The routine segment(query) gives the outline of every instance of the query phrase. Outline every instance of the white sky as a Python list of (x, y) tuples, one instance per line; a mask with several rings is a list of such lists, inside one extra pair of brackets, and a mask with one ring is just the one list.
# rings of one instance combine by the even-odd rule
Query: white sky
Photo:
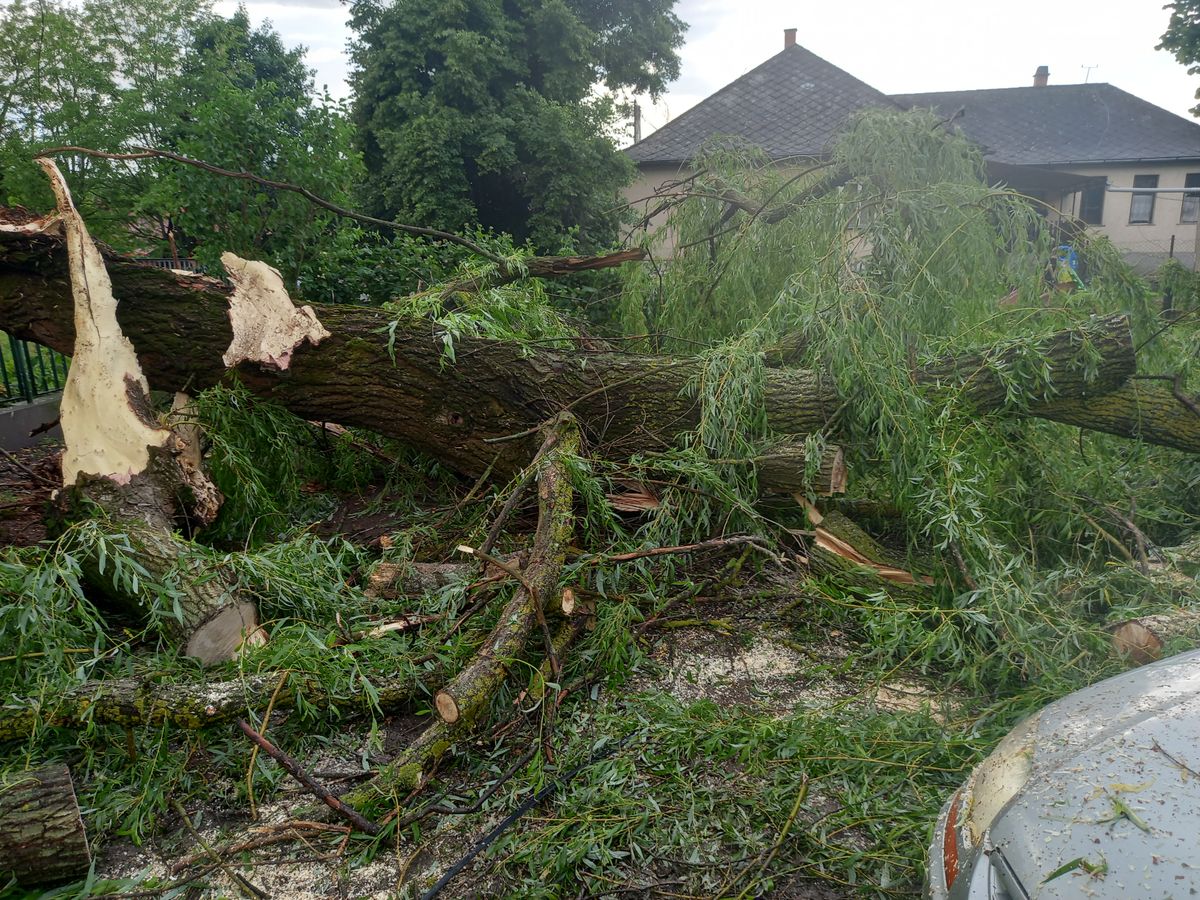
[[(1037, 65), (1049, 65), (1051, 85), (1084, 82), (1086, 66), (1094, 66), (1089, 81), (1110, 83), (1178, 114), (1188, 116), (1200, 76), (1189, 76), (1170, 54), (1154, 49), (1170, 17), (1161, 0), (912, 0), (846, 0), (820, 4), (795, 0), (678, 0), (677, 13), (690, 26), (682, 52), (682, 75), (658, 104), (644, 111), (645, 135), (782, 49), (784, 28), (797, 27), (799, 43), (885, 93), (897, 93), (1030, 85)], [(347, 97), (348, 7), (337, 0), (248, 0), (246, 5), (255, 24), (269, 17), (288, 45), (303, 44), (309, 48), (308, 63), (335, 97)], [(219, 0), (215, 9), (227, 16), (237, 8), (235, 0)]]

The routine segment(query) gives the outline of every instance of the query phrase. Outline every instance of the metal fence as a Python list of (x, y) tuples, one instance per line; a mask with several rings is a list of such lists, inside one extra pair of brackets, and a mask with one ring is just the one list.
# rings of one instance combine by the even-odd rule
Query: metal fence
[(31, 402), (40, 396), (60, 391), (65, 383), (69, 359), (43, 346), (17, 339), (0, 331), (0, 400), (0, 406)]
[[(68, 358), (43, 346), (18, 339), (0, 331), (0, 407), (33, 402), (36, 398), (62, 390), (70, 362)], [(159, 267), (199, 273), (204, 271), (192, 258), (149, 258), (141, 260)]]

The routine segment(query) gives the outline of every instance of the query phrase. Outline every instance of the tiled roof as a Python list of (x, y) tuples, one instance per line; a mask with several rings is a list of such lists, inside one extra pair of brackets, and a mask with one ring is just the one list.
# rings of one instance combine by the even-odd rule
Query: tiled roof
[(904, 107), (932, 108), (947, 118), (962, 109), (955, 123), (966, 136), (982, 146), (989, 159), (1021, 165), (1056, 165), (1119, 161), (1200, 159), (1200, 124), (1169, 112), (1107, 83), (892, 95), (892, 99)]
[(865, 107), (896, 107), (892, 99), (797, 44), (785, 49), (703, 101), (625, 151), (637, 163), (679, 163), (691, 160), (703, 144), (714, 135), (736, 135), (765, 150), (773, 160), (793, 156), (813, 158), (824, 154), (851, 114)]

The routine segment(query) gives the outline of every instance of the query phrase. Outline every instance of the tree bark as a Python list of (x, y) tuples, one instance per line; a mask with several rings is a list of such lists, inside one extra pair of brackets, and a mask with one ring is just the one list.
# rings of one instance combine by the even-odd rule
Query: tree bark
[(51, 884), (75, 880), (85, 877), (91, 864), (91, 855), (69, 768), (63, 764), (29, 771), (11, 773), (0, 779), (0, 878), (14, 877), (19, 885)]
[(1200, 452), (1200, 398), (1184, 394), (1163, 381), (1134, 379), (1112, 391), (1097, 396), (1051, 403), (1046, 407), (1045, 416), (1061, 423), (1088, 429), (1142, 439), (1146, 442), (1190, 452)]
[[(88, 682), (54, 697), (20, 703), (10, 699), (0, 710), (0, 742), (25, 739), (38, 727), (85, 728), (91, 723), (129, 728), (167, 724), (184, 729), (198, 729), (233, 720), (251, 710), (264, 710), (275, 695), (275, 709), (289, 708), (299, 693), (310, 706), (369, 712), (371, 703), (364, 692), (346, 696), (331, 693), (319, 680), (299, 673), (289, 673), (283, 687), (275, 694), (283, 672), (270, 672), (234, 680), (191, 683), (161, 683), (132, 678)], [(380, 707), (386, 711), (402, 709), (424, 694), (417, 678), (394, 678), (375, 683)], [(427, 676), (435, 681), (439, 675), (434, 669)]]
[[(593, 454), (616, 460), (669, 447), (698, 421), (698, 403), (684, 389), (701, 371), (698, 360), (631, 355), (577, 346), (567, 349), (465, 337), (455, 340), (457, 363), (445, 360), (442, 340), (428, 320), (393, 321), (386, 311), (361, 307), (319, 305), (315, 313), (332, 336), (317, 345), (298, 348), (287, 372), (242, 363), (235, 375), (253, 391), (307, 419), (367, 428), (422, 448), (465, 475), (477, 476), (492, 465), (499, 476), (516, 473), (536, 449), (536, 426), (566, 407), (575, 415)], [(143, 369), (158, 390), (201, 389), (227, 377), (221, 356), (230, 341), (227, 286), (213, 278), (182, 276), (131, 261), (109, 258), (121, 326), (137, 348)], [(1029, 408), (1011, 411), (1079, 424), (1081, 405), (1121, 387), (1134, 370), (1134, 357), (1127, 319), (1113, 316), (1050, 336), (1039, 346), (1050, 380), (1032, 397)], [(62, 248), (49, 236), (0, 236), (0, 328), (69, 353), (72, 336)], [(782, 436), (801, 436), (823, 429), (835, 431), (842, 400), (829, 376), (809, 370), (774, 368), (765, 372), (764, 399), (769, 427)], [(1012, 361), (1018, 350), (943, 360), (911, 375), (915, 383), (934, 390), (955, 388), (957, 401), (983, 413), (1010, 407), (1004, 383), (994, 372)], [(1137, 434), (1128, 421), (1109, 416), (1089, 424), (1127, 436)], [(1088, 340), (1099, 350), (1099, 364), (1089, 368), (1080, 363), (1080, 348)], [(1200, 437), (1183, 434), (1177, 442), (1200, 453)], [(760, 486), (772, 490), (770, 474)], [(794, 474), (780, 490), (791, 490)]]

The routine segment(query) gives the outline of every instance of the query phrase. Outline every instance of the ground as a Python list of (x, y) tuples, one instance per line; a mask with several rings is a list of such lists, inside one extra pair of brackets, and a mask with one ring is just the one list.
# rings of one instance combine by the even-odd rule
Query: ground
[[(174, 733), (165, 740), (187, 747), (187, 776), (202, 787), (188, 794), (186, 825), (177, 807), (160, 816), (138, 843), (109, 834), (100, 842), (95, 877), (110, 890), (199, 898), (246, 894), (229, 876), (235, 872), (270, 898), (418, 897), (531, 794), (555, 787), (451, 881), (442, 897), (719, 897), (836, 898), (861, 892), (911, 894), (919, 883), (921, 856), (933, 815), (971, 757), (946, 735), (961, 732), (968, 715), (966, 698), (941, 693), (930, 679), (869, 664), (852, 638), (820, 623), (820, 600), (794, 588), (780, 571), (747, 572), (747, 576), (716, 596), (695, 598), (634, 625), (641, 638), (625, 678), (576, 686), (551, 728), (542, 703), (517, 702), (495, 713), (496, 726), (464, 754), (445, 762), (425, 791), (397, 812), (401, 817), (428, 801), (465, 809), (464, 813), (427, 816), (374, 842), (353, 837), (272, 761), (260, 755), (255, 766), (255, 805), (244, 788), (250, 750), (239, 734), (204, 742)], [(409, 744), (430, 720), (425, 707), (370, 728), (361, 719), (307, 726), (287, 711), (273, 716), (268, 733), (335, 794), (350, 788)], [(22, 506), (3, 542), (26, 545), (45, 536), (38, 522), (55, 464), (53, 447), (41, 447), (0, 461), (0, 485)], [(372, 503), (370, 487), (344, 498), (314, 530), (376, 549), (395, 521)], [(530, 758), (539, 742), (554, 747), (554, 762)]]
[[(874, 683), (855, 676), (853, 651), (835, 633), (826, 642), (801, 645), (748, 622), (749, 612), (726, 605), (720, 624), (663, 629), (627, 687), (620, 691), (600, 691), (574, 713), (579, 731), (602, 730), (619, 705), (622, 719), (653, 718), (666, 696), (684, 708), (703, 702), (757, 716), (784, 719), (799, 709), (880, 712), (917, 719), (956, 714), (958, 698), (944, 696), (916, 678)], [(233, 868), (272, 898), (379, 897), (418, 896), (515, 804), (506, 798), (490, 801), (480, 813), (455, 819), (447, 816), (419, 845), (407, 837), (379, 850), (367, 864), (352, 864), (353, 852), (338, 854), (341, 834), (322, 840), (319, 833), (306, 834), (307, 840), (274, 846), (232, 858)], [(311, 807), (311, 798), (293, 782), (285, 782), (252, 824), (244, 808), (201, 811), (201, 834), (211, 846), (226, 846), (265, 834), (296, 810)], [(175, 822), (165, 829), (170, 837), (136, 849), (125, 843), (108, 846), (96, 871), (104, 877), (142, 881), (148, 876), (167, 879), (182, 855), (196, 856), (198, 849)], [(687, 890), (694, 880), (685, 865), (652, 859), (626, 870), (626, 880), (608, 892), (580, 889), (578, 896), (707, 897)], [(338, 740), (336, 749), (314, 753), (302, 762), (335, 791), (356, 781), (368, 750), (367, 735), (351, 733)], [(678, 776), (695, 790), (721, 797), (729, 786), (752, 797), (757, 778), (736, 764), (698, 752)], [(803, 869), (803, 860), (781, 855), (774, 884), (768, 893), (747, 895), (780, 898), (833, 898), (851, 896), (853, 891), (790, 870)], [(506, 880), (486, 854), (453, 882), (443, 897), (524, 896), (523, 888)], [(426, 720), (410, 716), (390, 720), (383, 736), (383, 758), (410, 740)], [(711, 868), (728, 879), (747, 865), (735, 841), (714, 843)], [(815, 787), (809, 793), (802, 819), (813, 820), (839, 810), (839, 800)], [(454, 792), (469, 799), (489, 784), (466, 773), (449, 773)], [(554, 822), (556, 814), (535, 808), (515, 831), (536, 835), (539, 826)], [(211, 873), (204, 896), (237, 893), (226, 875)], [(866, 850), (871, 839), (866, 832), (852, 829), (843, 836)], [(517, 756), (522, 735), (515, 735), (508, 756)]]

